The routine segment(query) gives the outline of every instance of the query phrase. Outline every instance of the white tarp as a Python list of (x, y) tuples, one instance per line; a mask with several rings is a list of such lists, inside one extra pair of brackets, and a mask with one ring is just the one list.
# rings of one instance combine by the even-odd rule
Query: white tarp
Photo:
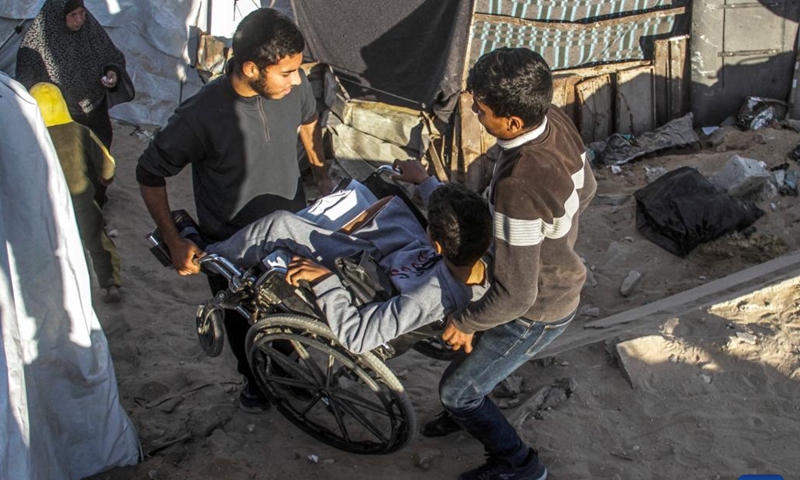
[[(261, 6), (270, 6), (291, 15), (289, 0), (84, 0), (86, 7), (106, 29), (113, 42), (126, 56), (127, 68), (137, 92), (135, 101), (114, 107), (111, 111), (112, 117), (133, 123), (163, 125), (181, 100), (190, 97), (202, 85), (196, 71), (189, 66), (191, 55), (188, 51), (190, 27), (195, 26), (216, 36), (231, 38), (237, 24), (247, 13)], [(13, 76), (17, 50), (23, 34), (15, 34), (14, 29), (22, 20), (35, 18), (45, 0), (0, 0), (0, 45), (10, 39), (0, 52), (0, 70)]]
[(91, 304), (90, 280), (68, 190), (54, 149), (35, 102), (22, 86), (0, 72), (0, 242), (0, 404), (0, 479), (24, 480), (79, 479), (114, 467), (138, 463), (140, 450), (136, 431), (119, 403), (116, 379), (106, 339)]

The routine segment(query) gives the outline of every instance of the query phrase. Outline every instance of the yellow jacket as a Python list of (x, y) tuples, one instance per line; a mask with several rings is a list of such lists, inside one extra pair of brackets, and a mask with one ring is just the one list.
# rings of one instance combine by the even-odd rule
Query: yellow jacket
[(59, 157), (71, 194), (76, 195), (84, 192), (91, 183), (90, 175), (96, 175), (106, 180), (113, 178), (115, 169), (115, 160), (102, 143), (91, 130), (82, 125), (76, 123), (72, 120), (62, 93), (56, 85), (43, 82), (35, 85), (30, 89), (30, 93), (37, 102)]

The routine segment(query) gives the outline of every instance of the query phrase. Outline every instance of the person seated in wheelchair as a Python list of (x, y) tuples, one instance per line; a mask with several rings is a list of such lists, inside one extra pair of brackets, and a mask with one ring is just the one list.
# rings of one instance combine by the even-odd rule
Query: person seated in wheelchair
[[(492, 220), (486, 200), (464, 186), (452, 183), (442, 184), (432, 177), (416, 186), (427, 207), (427, 232), (400, 197), (386, 197), (378, 201), (339, 229), (326, 228), (298, 215), (282, 211), (275, 212), (249, 225), (225, 241), (207, 245), (205, 252), (223, 257), (243, 269), (275, 261), (276, 251), (288, 261), (286, 281), (296, 287), (308, 281), (315, 296), (315, 302), (333, 332), (345, 348), (357, 354), (369, 351), (405, 333), (445, 318), (447, 314), (482, 296), (488, 287), (487, 270), (482, 259), (492, 240)], [(336, 258), (357, 256), (367, 252), (387, 275), (395, 292), (391, 298), (355, 306), (351, 292), (334, 272)], [(423, 168), (418, 161), (397, 162), (405, 172), (394, 177), (404, 180)]]

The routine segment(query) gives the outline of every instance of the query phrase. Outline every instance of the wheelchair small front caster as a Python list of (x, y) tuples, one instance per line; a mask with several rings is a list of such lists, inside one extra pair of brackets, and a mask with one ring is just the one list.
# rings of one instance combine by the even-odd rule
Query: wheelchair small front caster
[(223, 326), (224, 310), (220, 308), (209, 305), (200, 305), (196, 317), (196, 331), (199, 342), (204, 352), (211, 357), (216, 357), (222, 352), (224, 344), (224, 330)]

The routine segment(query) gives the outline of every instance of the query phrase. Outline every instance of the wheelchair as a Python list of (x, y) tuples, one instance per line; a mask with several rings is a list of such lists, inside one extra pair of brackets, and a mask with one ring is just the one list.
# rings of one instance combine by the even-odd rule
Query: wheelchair
[[(296, 288), (285, 282), (285, 269), (260, 267), (243, 270), (221, 256), (211, 254), (199, 259), (202, 272), (224, 276), (229, 286), (197, 309), (196, 332), (200, 345), (208, 356), (219, 356), (224, 346), (223, 311), (237, 311), (250, 326), (245, 343), (248, 360), (259, 388), (282, 415), (312, 437), (337, 449), (358, 454), (388, 454), (402, 449), (416, 433), (416, 418), (412, 403), (402, 384), (385, 362), (412, 349), (432, 358), (449, 361), (462, 352), (453, 352), (439, 336), (444, 324), (426, 326), (403, 335), (366, 353), (354, 354), (339, 343), (318, 308), (310, 288)], [(147, 237), (155, 249), (163, 248), (155, 231)], [(175, 217), (179, 228), (182, 219)]]

